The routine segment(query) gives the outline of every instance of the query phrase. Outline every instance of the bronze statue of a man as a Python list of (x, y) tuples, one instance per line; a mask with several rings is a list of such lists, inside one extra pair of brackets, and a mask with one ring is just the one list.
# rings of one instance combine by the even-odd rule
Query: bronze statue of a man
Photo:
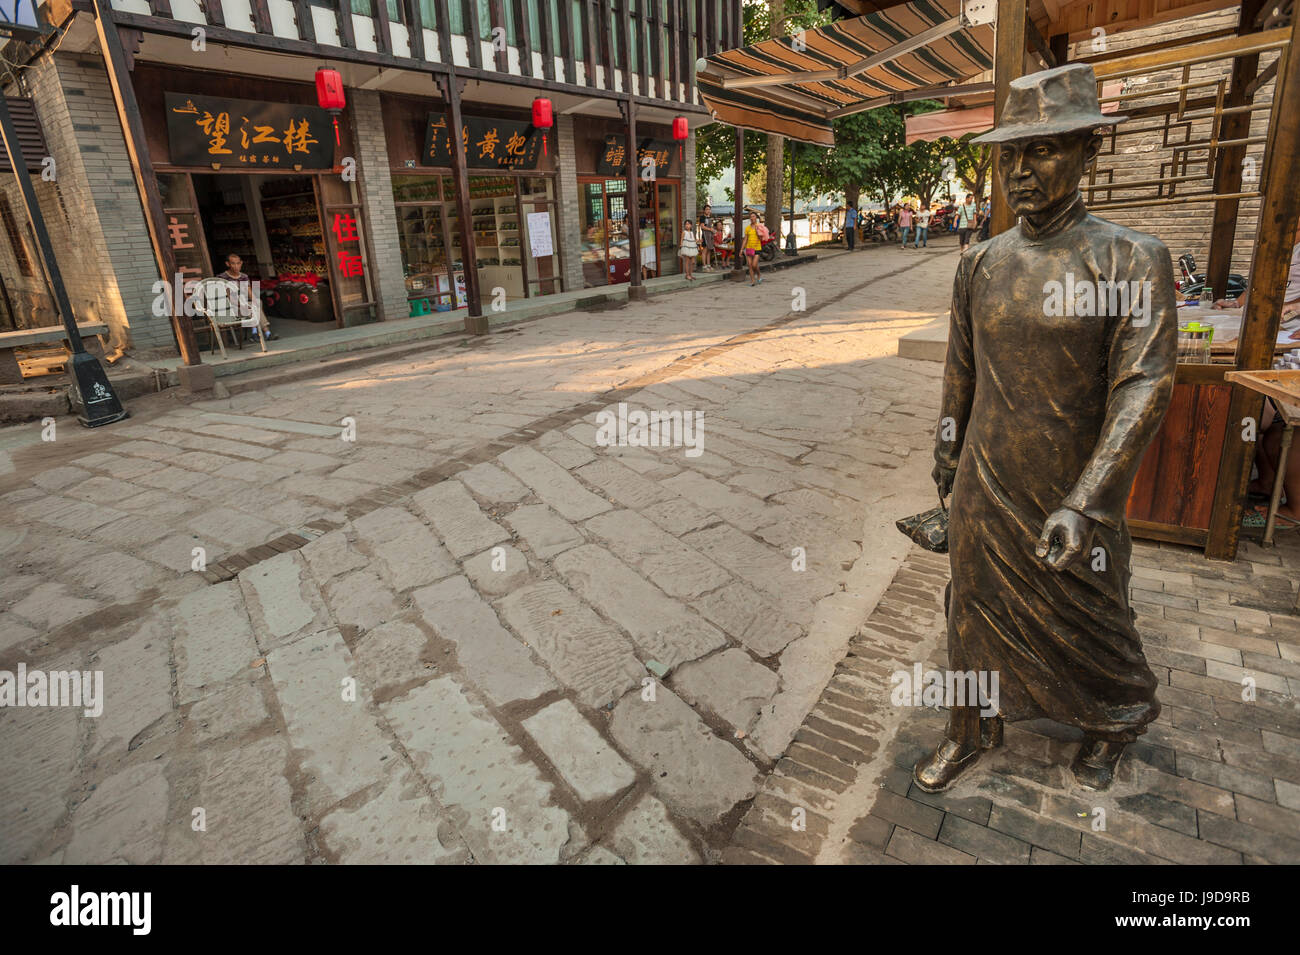
[(1176, 353), (1175, 289), (1170, 254), (1160, 240), (1089, 215), (1077, 184), (1102, 145), (1100, 129), (1123, 118), (1100, 113), (1092, 67), (1076, 63), (1013, 80), (999, 126), (974, 141), (999, 144), (996, 174), (1021, 224), (963, 253), (955, 280), (934, 476), (942, 497), (951, 492), (949, 543), (952, 573), (948, 613), (949, 666), (957, 672), (997, 673), (996, 715), (982, 716), (978, 706), (953, 706), (944, 741), (914, 767), (915, 783), (928, 793), (944, 790), (986, 750), (1001, 743), (1002, 721), (1044, 717), (1081, 728), (1086, 735), (1072, 768), (1079, 783), (1094, 790), (1109, 787), (1123, 749), (1158, 716), (1157, 681), (1145, 660), (1128, 600), (1131, 542), (1125, 519), (1127, 498), (1143, 451), (1156, 432), (1172, 395)]

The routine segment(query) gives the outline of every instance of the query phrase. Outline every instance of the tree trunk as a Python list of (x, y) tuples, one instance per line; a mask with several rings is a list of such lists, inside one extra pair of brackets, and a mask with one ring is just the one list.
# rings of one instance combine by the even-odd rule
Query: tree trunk
[[(778, 135), (768, 134), (766, 144), (766, 187), (764, 193), (765, 209), (764, 222), (769, 231), (776, 235), (780, 234), (782, 199), (784, 183), (784, 138)], [(784, 0), (768, 0), (770, 31), (770, 35), (775, 38), (781, 36), (783, 29), (779, 22), (784, 15)]]

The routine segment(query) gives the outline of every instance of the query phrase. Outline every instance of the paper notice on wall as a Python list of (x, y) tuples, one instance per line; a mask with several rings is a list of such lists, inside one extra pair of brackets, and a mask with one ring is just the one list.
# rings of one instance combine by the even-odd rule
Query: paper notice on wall
[(549, 211), (527, 213), (529, 241), (532, 257), (539, 258), (553, 255), (551, 223)]

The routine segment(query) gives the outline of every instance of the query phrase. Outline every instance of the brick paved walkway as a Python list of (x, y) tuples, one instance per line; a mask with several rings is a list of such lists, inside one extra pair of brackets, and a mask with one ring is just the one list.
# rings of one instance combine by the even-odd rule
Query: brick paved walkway
[(1294, 609), (1300, 572), (1300, 535), (1284, 534), (1275, 550), (1245, 543), (1235, 564), (1213, 563), (1187, 548), (1137, 543), (1131, 593), (1148, 659), (1159, 679), (1162, 713), (1141, 741), (1129, 748), (1113, 788), (1100, 795), (1079, 788), (1068, 769), (1079, 739), (1078, 731), (1043, 720), (1006, 726), (1006, 743), (944, 795), (926, 795), (911, 782), (911, 766), (942, 736), (946, 712), (890, 706), (890, 674), (920, 661), (927, 668), (946, 668), (942, 606), (948, 559), (914, 548), (785, 754), (740, 825), (722, 860), (733, 864), (804, 863), (1217, 863), (1300, 863), (1300, 618)]

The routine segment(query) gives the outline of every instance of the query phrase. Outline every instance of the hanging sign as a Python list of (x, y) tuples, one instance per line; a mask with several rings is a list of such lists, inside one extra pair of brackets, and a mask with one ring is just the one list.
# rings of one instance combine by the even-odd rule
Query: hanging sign
[(326, 169), (333, 167), (334, 145), (328, 141), (334, 137), (319, 135), (330, 126), (326, 111), (315, 106), (230, 99), (168, 92), (165, 96), (170, 160), (173, 165), (205, 166), (217, 163), (231, 166), (291, 169), (295, 168)]
[[(646, 168), (645, 161), (649, 157), (653, 162), (652, 170), (655, 174), (652, 178), (669, 174), (672, 170), (676, 150), (672, 142), (648, 138), (639, 140), (638, 155), (638, 171)], [(606, 137), (596, 165), (595, 174), (612, 178), (626, 176), (626, 155), (625, 138), (615, 135), (610, 135)]]
[[(467, 157), (467, 167), (479, 169), (536, 169), (542, 152), (543, 132), (525, 121), (472, 117), (464, 117), (462, 125), (463, 154)], [(450, 167), (451, 157), (448, 147), (450, 138), (447, 117), (440, 113), (429, 113), (423, 164), (438, 167)]]

